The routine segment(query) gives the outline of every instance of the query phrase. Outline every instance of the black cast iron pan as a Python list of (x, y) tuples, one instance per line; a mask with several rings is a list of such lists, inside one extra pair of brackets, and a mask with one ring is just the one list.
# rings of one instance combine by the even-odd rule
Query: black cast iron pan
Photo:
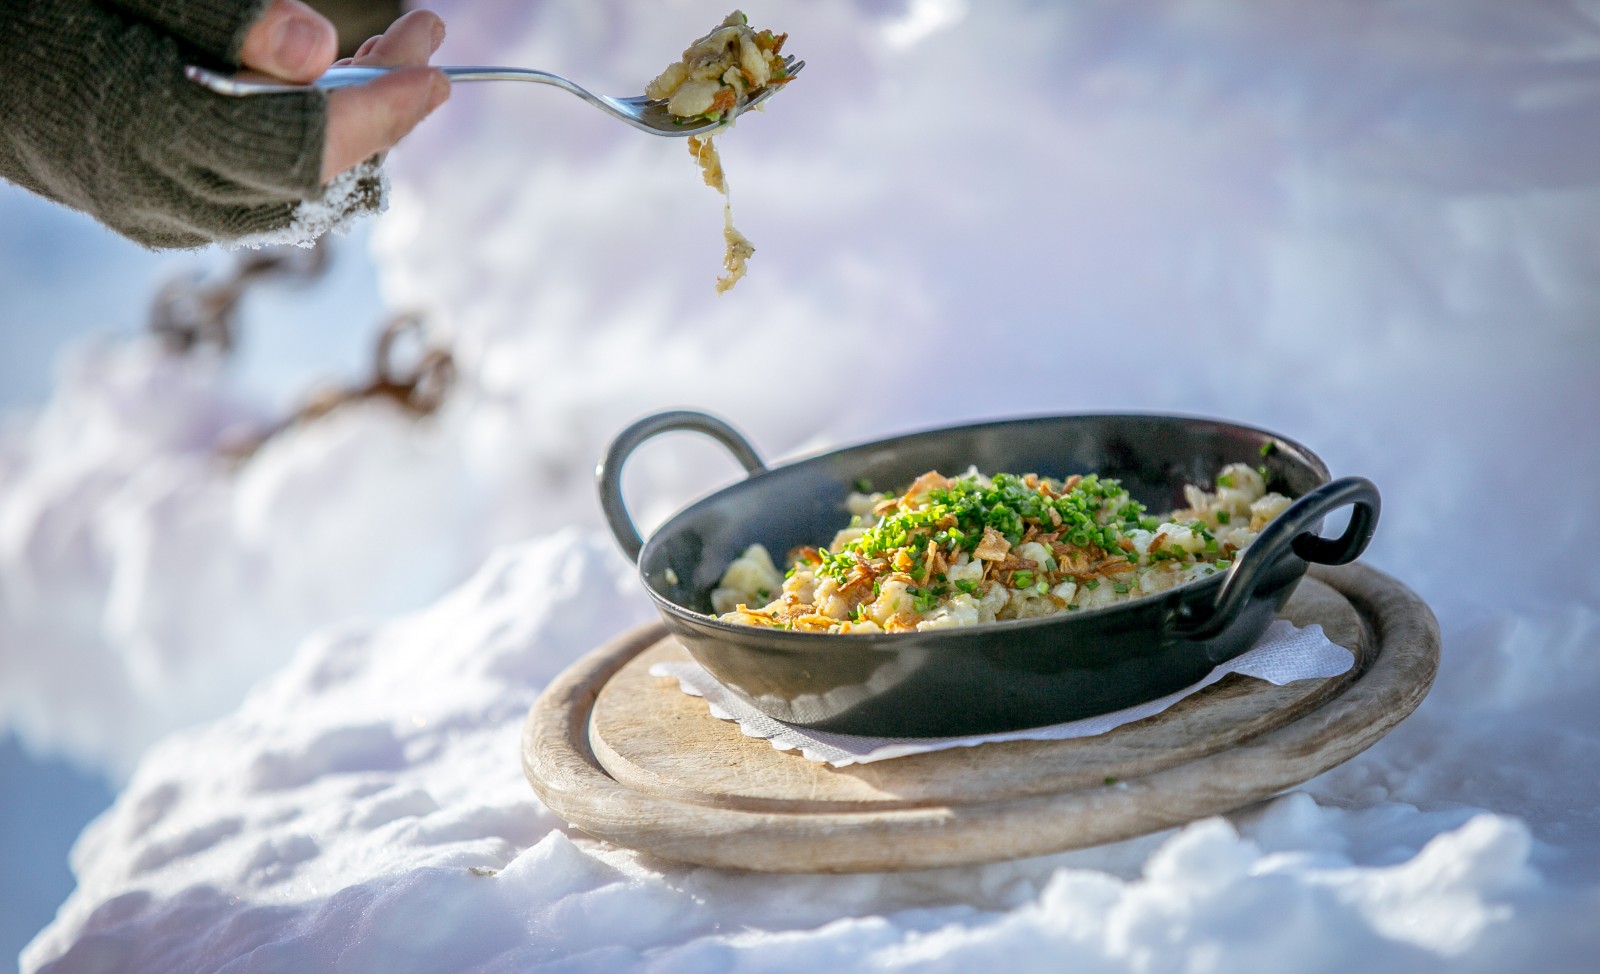
[[(875, 736), (953, 736), (1043, 726), (1127, 707), (1183, 689), (1252, 645), (1292, 593), (1309, 563), (1342, 564), (1358, 558), (1372, 536), (1380, 510), (1379, 491), (1363, 477), (1330, 478), (1324, 463), (1304, 446), (1270, 432), (1211, 419), (1141, 414), (1054, 416), (988, 422), (916, 433), (833, 451), (768, 469), (742, 435), (715, 416), (673, 410), (643, 418), (617, 435), (597, 471), (602, 506), (617, 542), (633, 560), (668, 629), (714, 677), (756, 708), (782, 721), (830, 731)], [(1184, 507), (1183, 484), (1210, 484), (1222, 467), (1234, 461), (1267, 466), (1268, 487), (1295, 499), (1223, 573), (1123, 604), (1071, 614), (925, 632), (857, 635), (814, 634), (725, 624), (710, 617), (709, 594), (729, 564), (752, 543), (761, 542), (778, 560), (796, 546), (826, 544), (848, 520), (844, 502), (857, 481), (902, 486), (928, 470), (1033, 473), (1056, 478), (1091, 472), (1116, 478), (1154, 514)], [(750, 476), (676, 513), (645, 542), (632, 522), (621, 493), (621, 471), (628, 456), (647, 439), (673, 430), (697, 431), (727, 446)], [(1317, 536), (1324, 517), (1351, 505), (1349, 527), (1335, 540)]]

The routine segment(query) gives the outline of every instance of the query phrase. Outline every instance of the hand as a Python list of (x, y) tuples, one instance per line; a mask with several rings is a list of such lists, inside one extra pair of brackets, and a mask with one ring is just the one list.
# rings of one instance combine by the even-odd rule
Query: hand
[[(326, 134), (321, 176), (324, 183), (366, 159), (388, 149), (449, 97), (450, 84), (442, 73), (425, 66), (446, 35), (443, 21), (432, 12), (419, 10), (403, 15), (383, 33), (364, 42), (353, 57), (338, 63), (405, 68), (358, 87), (344, 88), (329, 93)], [(332, 63), (337, 49), (337, 31), (327, 19), (298, 0), (275, 0), (247, 34), (239, 56), (246, 68), (293, 82), (306, 83), (321, 75)]]

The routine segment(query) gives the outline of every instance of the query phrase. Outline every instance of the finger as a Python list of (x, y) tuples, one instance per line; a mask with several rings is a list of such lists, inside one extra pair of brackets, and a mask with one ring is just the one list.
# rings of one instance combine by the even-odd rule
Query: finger
[(431, 11), (415, 10), (399, 18), (382, 34), (370, 39), (362, 45), (356, 56), (356, 63), (379, 66), (424, 65), (443, 40), (445, 30), (443, 21)]
[(307, 82), (316, 78), (330, 65), (337, 53), (337, 32), (330, 21), (299, 0), (274, 0), (246, 34), (240, 53), (241, 64), (253, 70), (292, 82)]
[(420, 121), (449, 97), (449, 80), (436, 69), (417, 67), (400, 69), (364, 85), (336, 90), (328, 95), (328, 112), (322, 176), (324, 182), (366, 159), (391, 147)]
[(375, 44), (384, 36), (380, 34), (372, 36), (362, 43), (355, 52), (352, 59), (359, 58), (365, 58), (370, 54)]

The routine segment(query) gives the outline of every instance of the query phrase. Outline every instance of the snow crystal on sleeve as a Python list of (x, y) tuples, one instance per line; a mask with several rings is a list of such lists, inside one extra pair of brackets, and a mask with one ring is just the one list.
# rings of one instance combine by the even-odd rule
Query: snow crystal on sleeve
[(365, 161), (335, 177), (324, 189), (323, 195), (317, 199), (303, 201), (296, 207), (291, 223), (285, 227), (225, 241), (225, 246), (231, 249), (255, 249), (279, 245), (312, 246), (319, 237), (328, 232), (344, 235), (358, 217), (383, 213), (388, 208), (389, 180), (376, 159)]

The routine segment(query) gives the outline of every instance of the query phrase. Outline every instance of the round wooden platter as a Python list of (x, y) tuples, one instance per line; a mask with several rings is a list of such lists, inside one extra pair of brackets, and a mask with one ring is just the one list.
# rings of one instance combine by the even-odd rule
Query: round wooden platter
[(658, 623), (636, 629), (583, 657), (552, 682), (529, 713), (523, 737), (523, 767), (537, 795), (552, 811), (585, 833), (670, 860), (737, 869), (785, 872), (861, 872), (946, 867), (1038, 855), (1129, 838), (1246, 806), (1313, 777), (1369, 747), (1418, 706), (1432, 682), (1440, 655), (1437, 623), (1428, 607), (1400, 582), (1361, 564), (1335, 569), (1314, 568), (1283, 613), (1297, 625), (1320, 624), (1330, 639), (1353, 650), (1357, 663), (1347, 675), (1278, 687), (1234, 674), (1153, 717), (1091, 739), (983, 744), (837, 769), (743, 735), (736, 724), (711, 717), (703, 700), (681, 693), (675, 680), (647, 673), (655, 662), (690, 658)]

